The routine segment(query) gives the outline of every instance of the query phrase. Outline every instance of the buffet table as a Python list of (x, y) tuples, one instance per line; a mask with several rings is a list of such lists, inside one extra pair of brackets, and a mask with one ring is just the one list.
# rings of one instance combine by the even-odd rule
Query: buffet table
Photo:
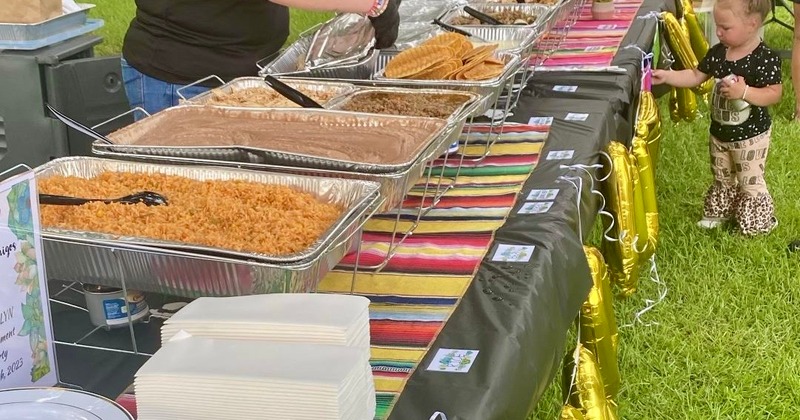
[[(354, 263), (354, 255), (346, 257), (341, 268), (330, 273), (320, 285), (319, 292), (361, 294), (371, 299), (372, 364), (378, 396), (377, 419), (426, 419), (439, 411), (450, 419), (523, 419), (558, 372), (564, 352), (566, 334), (589, 290), (591, 281), (582, 243), (591, 230), (599, 204), (589, 190), (590, 175), (568, 166), (599, 164), (599, 153), (611, 139), (629, 140), (639, 85), (640, 51), (620, 48), (611, 63), (625, 72), (610, 73), (593, 71), (539, 72), (524, 93), (507, 124), (485, 159), (479, 159), (490, 135), (486, 126), (473, 127), (467, 147), (460, 148), (467, 158), (454, 186), (421, 221), (414, 233), (398, 249), (396, 256), (378, 273), (362, 270), (354, 280), (348, 265)], [(93, 333), (84, 343), (123, 350), (114, 352), (59, 345), (58, 360), (62, 381), (113, 398), (124, 391), (147, 356), (133, 354), (127, 329)], [(374, 217), (367, 225), (362, 244), (361, 266), (381, 261), (393, 228), (394, 216)], [(85, 313), (65, 305), (53, 304), (54, 331), (59, 341), (73, 342), (92, 329)], [(646, 52), (652, 48), (656, 22), (651, 19), (634, 19), (619, 46), (634, 44)], [(139, 353), (152, 353), (158, 349), (160, 319), (152, 319), (149, 323), (134, 325)], [(661, 2), (652, 0), (638, 8), (639, 16), (660, 8)], [(147, 300), (154, 309), (175, 298), (153, 295)], [(419, 205), (419, 197), (412, 193), (403, 205), (410, 209)], [(452, 158), (443, 170), (448, 179), (456, 177)], [(401, 225), (409, 224), (414, 212), (403, 213)], [(68, 289), (60, 298), (78, 302)], [(457, 356), (464, 366), (446, 365)], [(61, 290), (58, 283), (52, 283), (51, 295)], [(576, 89), (553, 89), (568, 84)]]

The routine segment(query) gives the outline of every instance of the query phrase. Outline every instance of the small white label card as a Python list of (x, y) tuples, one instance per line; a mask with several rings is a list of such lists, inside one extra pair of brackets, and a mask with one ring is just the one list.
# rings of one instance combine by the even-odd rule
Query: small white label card
[(46, 280), (44, 270), (37, 189), (33, 172), (29, 172), (0, 182), (0, 389), (37, 386), (54, 386), (57, 382), (53, 337)]
[(429, 371), (434, 371), (460, 373), (467, 373), (475, 361), (479, 353), (479, 350), (451, 349), (439, 348), (427, 369)]
[(597, 29), (602, 30), (612, 30), (617, 29), (618, 26), (615, 24), (602, 24), (597, 26)]
[(545, 202), (525, 202), (518, 212), (518, 214), (538, 214), (547, 213), (552, 207), (554, 203), (553, 201), (549, 201)]
[(535, 189), (531, 190), (526, 199), (528, 201), (550, 201), (555, 200), (560, 190), (558, 189)]
[(579, 86), (575, 85), (556, 85), (553, 87), (553, 91), (562, 92), (576, 92)]
[(586, 113), (573, 113), (571, 112), (566, 115), (565, 120), (568, 121), (577, 121), (582, 122), (587, 120), (590, 114)]
[(583, 50), (586, 52), (596, 52), (601, 50), (605, 47), (601, 46), (588, 46)]
[(555, 118), (551, 117), (533, 117), (531, 118), (530, 118), (528, 123), (529, 125), (540, 126), (551, 126)]
[(560, 160), (571, 159), (574, 155), (574, 150), (560, 150), (556, 151), (550, 151), (547, 156), (545, 160)]
[(492, 258), (492, 261), (497, 262), (529, 262), (532, 256), (535, 246), (531, 245), (518, 245), (498, 244), (497, 248)]

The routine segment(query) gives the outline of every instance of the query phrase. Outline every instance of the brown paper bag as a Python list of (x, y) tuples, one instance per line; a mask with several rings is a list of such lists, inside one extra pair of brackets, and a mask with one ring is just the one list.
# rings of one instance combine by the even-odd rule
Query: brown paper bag
[(62, 0), (2, 0), (2, 7), (0, 7), (0, 23), (5, 23), (28, 24), (37, 23), (62, 15)]

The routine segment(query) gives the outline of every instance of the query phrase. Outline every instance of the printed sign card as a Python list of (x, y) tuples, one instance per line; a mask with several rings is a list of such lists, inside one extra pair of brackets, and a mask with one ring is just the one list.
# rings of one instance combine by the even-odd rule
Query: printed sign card
[(38, 209), (38, 196), (33, 172), (28, 173), (0, 182), (0, 388), (6, 388), (56, 385), (57, 380), (52, 329), (46, 279), (45, 275)]

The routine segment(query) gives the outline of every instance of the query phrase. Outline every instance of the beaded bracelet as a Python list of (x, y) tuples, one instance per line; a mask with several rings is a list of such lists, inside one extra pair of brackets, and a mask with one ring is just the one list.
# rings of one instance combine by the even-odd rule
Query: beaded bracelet
[(390, 0), (375, 0), (372, 6), (366, 16), (372, 17), (376, 17), (382, 14), (386, 9)]

